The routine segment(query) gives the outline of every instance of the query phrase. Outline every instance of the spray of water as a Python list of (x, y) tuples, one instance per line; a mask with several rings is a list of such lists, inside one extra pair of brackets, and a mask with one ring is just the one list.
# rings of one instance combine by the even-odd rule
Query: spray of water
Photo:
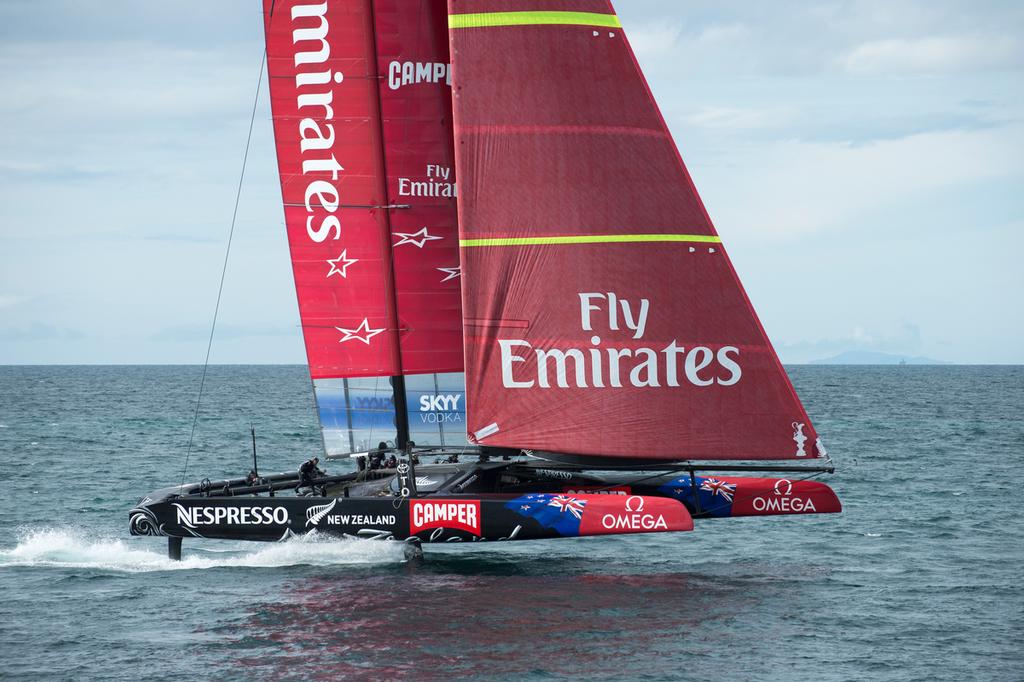
[(242, 549), (222, 549), (198, 548), (184, 553), (182, 561), (172, 561), (167, 558), (163, 544), (155, 539), (143, 538), (129, 540), (89, 537), (80, 531), (65, 529), (35, 529), (23, 533), (16, 547), (9, 550), (0, 550), (0, 567), (17, 566), (70, 568), (88, 568), (124, 572), (140, 572), (205, 569), (231, 567), (268, 568), (298, 565), (366, 565), (399, 563), (405, 560), (404, 546), (400, 543), (360, 540), (340, 540), (308, 536), (281, 543), (249, 545)]

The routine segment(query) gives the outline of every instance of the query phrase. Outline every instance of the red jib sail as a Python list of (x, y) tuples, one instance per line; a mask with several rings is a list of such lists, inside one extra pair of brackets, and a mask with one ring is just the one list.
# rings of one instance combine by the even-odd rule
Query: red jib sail
[(301, 320), (328, 452), (360, 450), (395, 438), (395, 418), (390, 376), (419, 375), (409, 381), (409, 407), (423, 423), (410, 419), (418, 443), (465, 443), (461, 371), (462, 367), (461, 312), (446, 13), (445, 0), (264, 0), (264, 9), (272, 110), (286, 220)]
[(780, 459), (821, 456), (816, 434), (747, 297), (681, 159), (610, 4), (603, 0), (549, 0), (524, 3), (508, 0), (449, 0), (450, 41), (453, 64), (456, 165), (460, 181), (459, 214), (462, 255), (469, 430), (481, 444), (625, 458), (692, 459)]

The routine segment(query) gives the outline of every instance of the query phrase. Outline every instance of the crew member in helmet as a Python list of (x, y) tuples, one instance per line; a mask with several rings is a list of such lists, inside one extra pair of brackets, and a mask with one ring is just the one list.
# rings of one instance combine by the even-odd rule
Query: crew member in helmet
[(382, 441), (378, 445), (375, 451), (370, 451), (368, 467), (371, 470), (381, 468), (384, 462), (383, 462), (387, 448), (387, 443)]

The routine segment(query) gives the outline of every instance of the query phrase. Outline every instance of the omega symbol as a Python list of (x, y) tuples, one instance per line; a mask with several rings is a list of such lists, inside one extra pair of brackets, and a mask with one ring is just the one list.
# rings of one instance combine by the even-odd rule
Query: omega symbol
[[(640, 496), (632, 496), (627, 499), (625, 505), (625, 511), (630, 512), (642, 512), (644, 508), (644, 498)], [(633, 506), (633, 502), (635, 499), (637, 502), (637, 506), (634, 510)]]

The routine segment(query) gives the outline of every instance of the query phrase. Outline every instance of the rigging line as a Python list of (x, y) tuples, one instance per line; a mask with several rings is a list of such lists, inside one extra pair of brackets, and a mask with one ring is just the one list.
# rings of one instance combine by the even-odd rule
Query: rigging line
[[(661, 471), (651, 475), (627, 481), (627, 485), (634, 485), (641, 482), (652, 479), (667, 476), (672, 477), (679, 473), (687, 472), (691, 469), (687, 468), (685, 469), (678, 469), (665, 471)], [(610, 483), (609, 485), (602, 487), (596, 488), (595, 491), (609, 491), (616, 487), (623, 485), (622, 483)]]
[(254, 98), (241, 170), (239, 178), (219, 285), (211, 328), (203, 368), (189, 440), (179, 488), (179, 494), (183, 487), (192, 448), (200, 410), (200, 406), (208, 370), (209, 362), (216, 325), (220, 307), (233, 236), (235, 229), (240, 199), (251, 142), (252, 133), (266, 64), (267, 51), (265, 47), (260, 63), (260, 69)]

